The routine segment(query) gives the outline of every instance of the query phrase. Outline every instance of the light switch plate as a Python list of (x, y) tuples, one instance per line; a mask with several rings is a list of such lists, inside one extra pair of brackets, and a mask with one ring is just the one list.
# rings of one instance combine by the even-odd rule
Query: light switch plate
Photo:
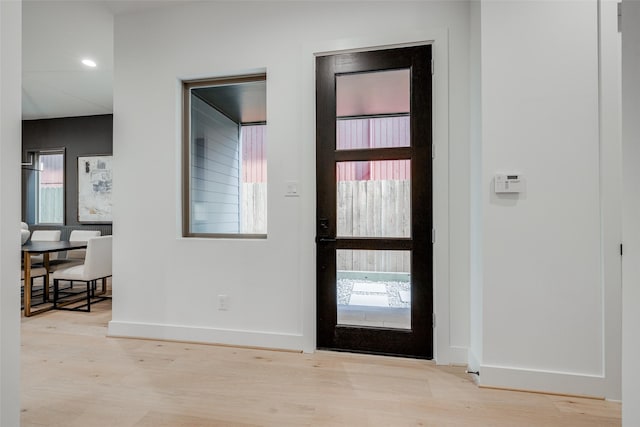
[(286, 185), (285, 193), (285, 197), (299, 197), (298, 186), (298, 182), (296, 181), (288, 181), (284, 184)]

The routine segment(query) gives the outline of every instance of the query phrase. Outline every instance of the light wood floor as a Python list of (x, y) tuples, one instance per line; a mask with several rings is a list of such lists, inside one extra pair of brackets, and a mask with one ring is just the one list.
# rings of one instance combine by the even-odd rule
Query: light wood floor
[(111, 318), (110, 301), (95, 304), (93, 313), (51, 312), (22, 320), (22, 426), (108, 427), (272, 426), (620, 426), (620, 405), (606, 401), (477, 388), (461, 368), (437, 367), (428, 361), (326, 352), (304, 354), (143, 340), (105, 338), (107, 321)]

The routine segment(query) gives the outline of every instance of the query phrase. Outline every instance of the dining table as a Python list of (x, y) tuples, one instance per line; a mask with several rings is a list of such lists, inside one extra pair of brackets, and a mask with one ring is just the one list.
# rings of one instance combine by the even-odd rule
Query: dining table
[(31, 303), (31, 294), (32, 290), (31, 277), (31, 270), (32, 264), (31, 259), (31, 255), (42, 254), (44, 267), (46, 271), (43, 289), (43, 302), (47, 302), (49, 298), (50, 253), (67, 251), (77, 249), (82, 249), (87, 247), (87, 241), (27, 241), (22, 247), (24, 275), (24, 316), (27, 317), (52, 309), (52, 304), (40, 308), (36, 310), (32, 310)]

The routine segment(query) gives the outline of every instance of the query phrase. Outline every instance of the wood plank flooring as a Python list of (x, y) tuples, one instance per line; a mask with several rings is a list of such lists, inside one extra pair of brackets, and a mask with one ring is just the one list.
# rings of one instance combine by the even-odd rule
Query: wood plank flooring
[(101, 427), (310, 426), (620, 426), (620, 404), (597, 400), (478, 388), (459, 367), (437, 367), (431, 362), (408, 359), (326, 352), (305, 354), (216, 346), (128, 339), (106, 338), (106, 326), (111, 317), (110, 300), (92, 306), (93, 313), (51, 312), (22, 320), (22, 359), (21, 426)]

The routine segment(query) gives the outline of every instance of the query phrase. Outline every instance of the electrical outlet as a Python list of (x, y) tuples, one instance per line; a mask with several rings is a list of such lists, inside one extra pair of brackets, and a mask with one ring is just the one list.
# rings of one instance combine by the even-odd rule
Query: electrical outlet
[(218, 310), (220, 310), (225, 311), (229, 309), (229, 300), (228, 295), (218, 295)]

